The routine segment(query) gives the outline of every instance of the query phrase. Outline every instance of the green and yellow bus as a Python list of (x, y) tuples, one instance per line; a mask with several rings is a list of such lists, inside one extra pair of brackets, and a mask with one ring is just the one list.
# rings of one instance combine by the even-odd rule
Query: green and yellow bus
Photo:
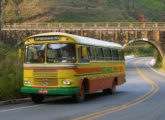
[[(103, 90), (104, 93), (112, 93), (116, 90), (116, 85), (122, 85), (125, 81), (125, 63), (123, 51), (121, 45), (112, 42), (108, 42), (95, 39), (91, 38), (68, 34), (64, 33), (53, 32), (47, 33), (34, 35), (26, 39), (24, 43), (24, 77), (23, 81), (24, 85), (21, 89), (21, 92), (30, 94), (33, 102), (37, 103), (41, 103), (46, 95), (71, 95), (77, 102), (81, 102), (85, 99), (85, 94), (89, 94), (98, 91)], [(21, 50), (18, 51), (21, 52)]]

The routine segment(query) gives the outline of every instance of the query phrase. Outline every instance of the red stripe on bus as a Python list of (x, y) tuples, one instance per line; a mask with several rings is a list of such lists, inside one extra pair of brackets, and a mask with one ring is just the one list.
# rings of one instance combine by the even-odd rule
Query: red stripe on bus
[(102, 72), (102, 68), (80, 68), (78, 69), (74, 69), (77, 74), (91, 73), (95, 73)]
[(117, 66), (113, 67), (113, 70), (117, 71), (120, 70), (124, 70), (124, 67), (122, 66)]

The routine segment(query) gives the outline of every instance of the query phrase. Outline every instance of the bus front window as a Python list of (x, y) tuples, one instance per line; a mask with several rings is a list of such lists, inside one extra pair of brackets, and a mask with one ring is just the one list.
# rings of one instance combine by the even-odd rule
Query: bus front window
[(48, 44), (47, 49), (47, 63), (75, 63), (76, 61), (76, 55), (75, 48), (75, 44)]
[(39, 44), (37, 45), (31, 44), (33, 45), (29, 45), (25, 46), (25, 63), (44, 63), (45, 61), (45, 45), (40, 44), (39, 46)]

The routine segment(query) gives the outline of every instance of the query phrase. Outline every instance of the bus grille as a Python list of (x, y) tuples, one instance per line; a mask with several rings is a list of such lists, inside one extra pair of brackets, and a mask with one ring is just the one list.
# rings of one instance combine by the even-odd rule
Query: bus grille
[(58, 86), (58, 79), (56, 78), (34, 78), (34, 85), (39, 86)]
[(33, 85), (38, 86), (58, 86), (58, 81), (57, 76), (58, 78), (57, 74), (57, 70), (34, 70), (33, 76), (34, 74), (34, 80)]

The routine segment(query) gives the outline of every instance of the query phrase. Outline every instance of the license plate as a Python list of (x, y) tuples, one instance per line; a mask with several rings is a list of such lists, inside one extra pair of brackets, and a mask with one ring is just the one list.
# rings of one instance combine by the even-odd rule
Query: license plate
[(41, 89), (37, 91), (40, 93), (48, 93), (48, 90), (44, 89)]

